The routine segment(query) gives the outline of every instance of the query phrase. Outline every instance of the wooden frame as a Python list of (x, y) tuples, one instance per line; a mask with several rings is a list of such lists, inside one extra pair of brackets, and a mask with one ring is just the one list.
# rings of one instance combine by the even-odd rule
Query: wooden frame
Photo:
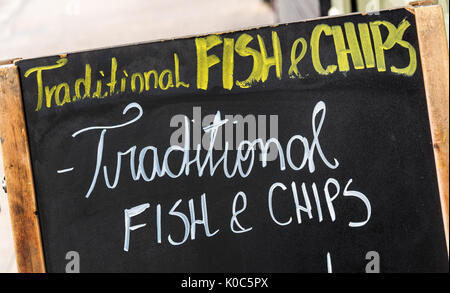
[(22, 99), (18, 69), (14, 64), (6, 65), (0, 67), (0, 137), (5, 175), (7, 186), (8, 198), (16, 255), (17, 268), (19, 272), (45, 272), (45, 265), (39, 223), (36, 211), (37, 211), (33, 178)]
[(428, 6), (416, 7), (408, 10), (415, 14), (422, 68), (432, 137), (437, 175), (440, 195), (442, 212), (448, 252), (449, 248), (449, 56), (443, 12), (440, 5), (432, 5)]
[[(9, 64), (3, 65), (0, 61), (0, 139), (3, 156), (9, 203), (18, 270), (20, 272), (45, 272), (45, 262), (38, 218), (34, 186), (21, 91), (18, 70), (14, 62), (10, 60)], [(449, 99), (449, 57), (442, 9), (439, 5), (417, 6), (428, 3), (419, 1), (406, 9), (415, 15), (417, 30), (428, 109), (442, 210), (448, 252), (449, 245)]]

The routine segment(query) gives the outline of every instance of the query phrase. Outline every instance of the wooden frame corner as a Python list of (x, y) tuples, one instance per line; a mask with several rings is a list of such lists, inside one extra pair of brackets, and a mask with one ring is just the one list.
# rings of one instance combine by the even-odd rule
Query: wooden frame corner
[(45, 264), (39, 223), (38, 218), (32, 170), (28, 142), (19, 77), (17, 66), (13, 64), (0, 66), (0, 139), (6, 180), (8, 193), (8, 198), (18, 271), (25, 273), (33, 273), (45, 272)]

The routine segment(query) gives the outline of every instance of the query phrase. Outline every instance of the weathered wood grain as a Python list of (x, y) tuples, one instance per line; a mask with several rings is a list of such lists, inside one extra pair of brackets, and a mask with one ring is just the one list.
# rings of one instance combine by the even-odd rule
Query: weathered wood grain
[(19, 78), (17, 67), (12, 64), (8, 65), (0, 66), (0, 139), (6, 179), (7, 183), (8, 197), (14, 241), (15, 245), (17, 266), (19, 272), (45, 272), (45, 265), (39, 224), (38, 219), (30, 157)]
[(416, 7), (412, 10), (416, 17), (416, 22), (424, 81), (432, 136), (440, 195), (447, 245), (447, 251), (449, 246), (449, 55), (443, 13), (441, 6), (437, 5), (427, 6)]

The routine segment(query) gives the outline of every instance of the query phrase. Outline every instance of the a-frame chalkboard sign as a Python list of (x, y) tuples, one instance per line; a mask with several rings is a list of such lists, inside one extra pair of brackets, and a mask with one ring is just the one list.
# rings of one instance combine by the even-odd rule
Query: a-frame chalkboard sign
[(379, 272), (448, 272), (449, 59), (443, 15), (440, 5), (419, 5), (370, 14), (353, 14), (248, 30), (13, 61), (0, 67), (0, 118), (1, 144), (18, 266), (20, 272), (63, 272), (78, 259), (80, 272), (328, 272), (366, 272), (368, 261), (377, 261)]

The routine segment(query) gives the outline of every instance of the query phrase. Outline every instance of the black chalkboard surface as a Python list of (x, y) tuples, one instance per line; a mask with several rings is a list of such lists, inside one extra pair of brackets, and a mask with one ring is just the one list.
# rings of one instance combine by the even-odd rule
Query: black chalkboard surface
[(382, 272), (449, 272), (448, 260), (414, 14), (401, 9), (372, 15), (352, 15), (236, 32), (112, 48), (18, 61), (19, 70), (46, 267), (48, 272), (65, 272), (68, 261), (66, 257), (71, 250), (79, 255), (81, 272), (364, 272), (378, 269)]

